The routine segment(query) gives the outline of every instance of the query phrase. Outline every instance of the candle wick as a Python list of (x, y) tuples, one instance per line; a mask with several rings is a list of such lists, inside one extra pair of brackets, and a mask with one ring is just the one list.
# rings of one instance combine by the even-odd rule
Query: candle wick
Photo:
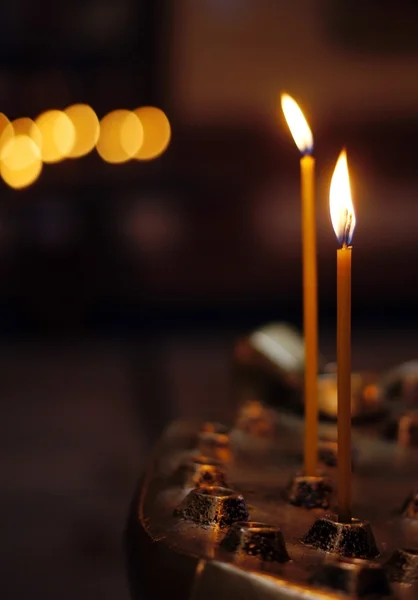
[(347, 248), (348, 245), (351, 237), (352, 221), (353, 216), (352, 213), (349, 213), (347, 207), (344, 212), (344, 221), (342, 239), (341, 238), (343, 248)]

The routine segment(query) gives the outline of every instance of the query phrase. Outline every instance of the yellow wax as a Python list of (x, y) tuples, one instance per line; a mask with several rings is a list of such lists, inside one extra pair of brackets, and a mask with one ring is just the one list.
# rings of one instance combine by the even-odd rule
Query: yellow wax
[(337, 382), (338, 404), (338, 521), (343, 522), (351, 522), (351, 387), (351, 254), (351, 247), (344, 246), (337, 251)]
[(315, 177), (315, 161), (312, 156), (308, 155), (301, 158), (301, 188), (302, 210), (302, 241), (303, 263), (303, 302), (304, 324), (305, 362), (304, 391), (305, 397), (305, 428), (304, 451), (304, 466), (305, 474), (309, 476), (315, 476), (317, 467), (317, 446), (318, 414), (317, 386), (318, 356), (317, 277), (316, 234), (315, 195), (314, 185)]

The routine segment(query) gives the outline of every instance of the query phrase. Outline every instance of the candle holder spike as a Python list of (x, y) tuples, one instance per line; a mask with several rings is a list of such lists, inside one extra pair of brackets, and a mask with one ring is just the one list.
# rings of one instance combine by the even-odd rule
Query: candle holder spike
[(418, 520), (418, 491), (415, 491), (409, 495), (406, 499), (401, 509), (401, 514), (403, 518), (414, 520)]
[[(318, 443), (318, 461), (327, 467), (333, 468), (338, 466), (338, 445), (337, 441), (326, 439), (320, 439)], [(352, 468), (353, 470), (358, 459), (359, 454), (357, 448), (352, 448)]]
[(231, 458), (232, 454), (229, 434), (226, 428), (222, 428), (219, 425), (218, 428), (211, 431), (206, 429), (198, 433), (198, 449), (203, 454), (220, 460), (223, 462), (228, 462)]
[(237, 522), (231, 526), (221, 543), (221, 547), (230, 552), (235, 552), (238, 557), (244, 555), (254, 556), (258, 558), (262, 561), (283, 563), (289, 561), (289, 557), (281, 530), (275, 527), (263, 523), (250, 521), (248, 522)]
[(190, 491), (189, 493), (175, 510), (173, 515), (182, 517), (195, 523), (203, 526), (216, 525), (220, 527), (226, 527), (237, 521), (245, 521), (249, 519), (249, 514), (243, 496), (231, 489), (214, 486), (207, 486), (198, 488)]
[(185, 488), (189, 488), (198, 487), (202, 485), (209, 485), (226, 486), (226, 479), (225, 472), (220, 461), (206, 456), (200, 455), (189, 459), (180, 464), (173, 477), (173, 484), (181, 486)]
[(384, 438), (395, 442), (401, 446), (418, 446), (418, 411), (408, 411), (396, 414), (387, 419), (383, 425), (383, 436)]
[(323, 475), (313, 476), (309, 476), (301, 474), (294, 477), (290, 482), (285, 492), (285, 496), (290, 504), (308, 509), (320, 508), (325, 509), (329, 508), (333, 489), (331, 480), (327, 477)]
[(353, 518), (351, 523), (341, 523), (331, 516), (325, 516), (316, 520), (308, 532), (301, 540), (303, 544), (328, 552), (333, 553), (350, 558), (358, 558), (371, 559), (377, 557), (379, 553), (371, 527), (367, 521), (363, 521)]
[(379, 385), (385, 398), (390, 402), (394, 404), (401, 401), (403, 405), (412, 408), (418, 406), (418, 360), (411, 360), (398, 365), (388, 370), (382, 374), (379, 381)]
[(337, 557), (329, 557), (314, 573), (309, 582), (316, 586), (321, 586), (337, 592), (341, 592), (359, 598), (370, 597), (370, 595), (381, 597), (392, 596), (392, 592), (387, 575), (384, 569), (380, 564), (359, 559), (353, 559)]
[(412, 583), (418, 579), (418, 549), (402, 548), (394, 552), (385, 564), (386, 571), (390, 580), (405, 583)]

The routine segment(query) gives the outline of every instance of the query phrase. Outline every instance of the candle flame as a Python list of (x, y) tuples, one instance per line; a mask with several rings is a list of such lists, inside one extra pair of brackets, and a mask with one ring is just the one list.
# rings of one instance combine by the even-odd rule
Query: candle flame
[(284, 115), (294, 140), (299, 150), (303, 155), (312, 153), (313, 147), (313, 136), (310, 128), (302, 111), (296, 102), (290, 95), (283, 93), (281, 96), (281, 104)]
[(332, 224), (336, 235), (339, 241), (343, 246), (351, 243), (356, 222), (352, 200), (346, 151), (344, 148), (341, 152), (337, 161), (331, 181), (330, 190), (330, 212)]

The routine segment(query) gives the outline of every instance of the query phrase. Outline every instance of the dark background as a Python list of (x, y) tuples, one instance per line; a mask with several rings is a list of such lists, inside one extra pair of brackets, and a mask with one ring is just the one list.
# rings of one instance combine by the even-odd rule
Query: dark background
[(353, 242), (353, 295), (354, 361), (357, 366), (381, 368), (414, 355), (418, 292), (416, 277), (418, 211), (416, 153), (418, 130), (418, 10), (413, 0), (400, 2), (236, 0), (91, 0), (63, 2), (15, 0), (0, 8), (0, 108), (10, 119), (85, 101), (102, 117), (109, 110), (152, 104), (164, 109), (172, 125), (172, 142), (162, 157), (148, 163), (106, 164), (96, 155), (45, 167), (39, 181), (24, 191), (0, 188), (0, 334), (1, 472), (0, 479), (1, 587), (6, 598), (19, 599), (35, 593), (47, 598), (127, 598), (120, 538), (131, 493), (161, 427), (174, 417), (195, 415), (223, 420), (229, 415), (229, 366), (234, 337), (271, 319), (301, 323), (300, 209), (298, 190), (298, 153), (278, 109), (278, 93), (284, 89), (299, 99), (314, 129), (318, 177), (318, 244), (321, 345), (332, 360), (335, 312), (335, 239), (328, 213), (328, 185), (340, 148), (347, 146), (358, 223)]

